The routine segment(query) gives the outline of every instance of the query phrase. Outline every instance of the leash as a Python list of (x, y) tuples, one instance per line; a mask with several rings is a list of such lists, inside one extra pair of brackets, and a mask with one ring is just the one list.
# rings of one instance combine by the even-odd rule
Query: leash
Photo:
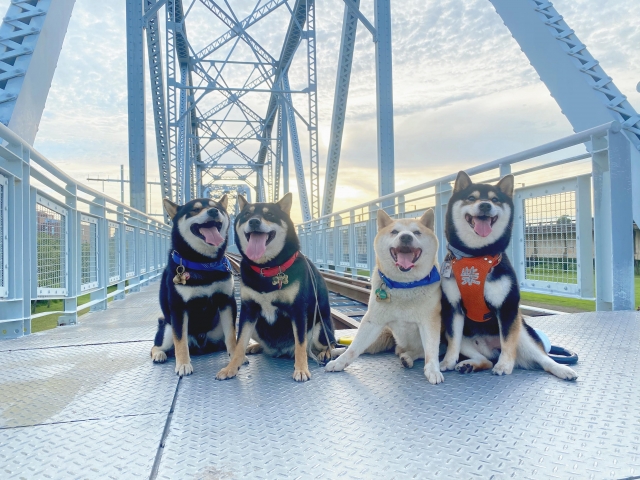
[[(330, 343), (330, 341), (327, 330), (324, 320), (320, 311), (317, 292), (317, 286), (313, 274), (311, 266), (307, 257), (303, 254), (300, 255), (306, 260), (307, 271), (311, 280), (314, 292), (315, 302), (314, 317), (312, 329), (312, 333), (315, 327), (317, 321), (317, 317), (319, 314), (322, 327), (328, 344)], [(325, 364), (319, 361), (317, 357), (312, 350), (312, 342), (309, 342), (307, 346), (308, 355), (316, 362), (318, 366), (322, 366)], [(328, 345), (330, 355), (331, 357), (331, 345)]]

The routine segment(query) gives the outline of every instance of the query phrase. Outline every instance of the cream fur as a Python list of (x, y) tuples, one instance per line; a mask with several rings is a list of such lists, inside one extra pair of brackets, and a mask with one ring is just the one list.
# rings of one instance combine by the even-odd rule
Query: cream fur
[[(424, 373), (430, 383), (434, 384), (441, 383), (444, 379), (438, 368), (438, 349), (441, 323), (440, 314), (441, 292), (439, 282), (430, 285), (406, 289), (386, 289), (390, 295), (391, 301), (387, 303), (376, 301), (375, 291), (383, 284), (377, 270), (381, 270), (390, 279), (401, 282), (411, 282), (425, 277), (437, 263), (436, 258), (438, 246), (437, 239), (432, 230), (426, 226), (425, 218), (392, 220), (382, 212), (386, 218), (379, 216), (380, 229), (374, 241), (377, 266), (372, 275), (372, 288), (367, 312), (353, 341), (346, 352), (325, 366), (327, 371), (341, 371), (374, 343), (385, 327), (390, 327), (398, 347), (397, 351), (404, 366), (411, 367), (414, 360), (426, 357)], [(410, 234), (412, 238), (412, 247), (422, 249), (422, 253), (412, 269), (407, 272), (399, 271), (390, 253), (390, 248), (399, 246), (399, 239), (402, 234)], [(419, 235), (413, 234), (419, 230)]]

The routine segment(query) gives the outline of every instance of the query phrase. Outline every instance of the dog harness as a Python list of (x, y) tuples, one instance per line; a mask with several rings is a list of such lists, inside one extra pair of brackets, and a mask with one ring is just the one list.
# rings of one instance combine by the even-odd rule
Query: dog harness
[(291, 267), (297, 258), (300, 252), (296, 251), (286, 262), (279, 266), (263, 268), (257, 266), (251, 265), (252, 270), (264, 277), (269, 278), (273, 276), (272, 285), (277, 285), (280, 290), (283, 284), (288, 284), (288, 275), (284, 274), (287, 269)]
[(458, 257), (451, 255), (451, 265), (454, 277), (461, 295), (461, 304), (466, 317), (475, 322), (485, 322), (492, 319), (493, 315), (486, 302), (484, 296), (484, 289), (487, 275), (494, 267), (500, 263), (502, 255), (498, 254), (493, 256), (489, 255), (476, 257)]

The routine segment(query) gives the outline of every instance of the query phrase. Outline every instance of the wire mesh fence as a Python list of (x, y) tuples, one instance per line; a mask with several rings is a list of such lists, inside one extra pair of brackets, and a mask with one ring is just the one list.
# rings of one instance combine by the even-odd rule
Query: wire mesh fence
[(82, 215), (80, 225), (80, 234), (81, 286), (81, 290), (87, 290), (98, 286), (97, 227), (96, 219)]
[(126, 226), (125, 229), (125, 246), (126, 250), (125, 254), (126, 260), (126, 276), (127, 278), (135, 276), (136, 266), (136, 251), (135, 232), (133, 227)]
[(326, 231), (326, 235), (327, 257), (327, 263), (330, 265), (335, 265), (335, 246), (334, 229), (329, 227)]
[(360, 223), (354, 225), (354, 231), (356, 242), (356, 266), (362, 268), (368, 268), (368, 250), (367, 227), (367, 223)]
[(147, 232), (147, 258), (148, 272), (156, 270), (155, 249), (155, 234), (152, 232)]
[(66, 254), (67, 244), (67, 221), (66, 210), (39, 196), (36, 206), (37, 250), (37, 266), (38, 296), (65, 295), (67, 284), (66, 274), (67, 270), (67, 258)]
[(526, 262), (525, 275), (526, 280), (537, 280), (570, 284), (578, 284), (577, 265), (576, 220), (576, 203), (575, 190), (524, 199), (524, 249)]
[(112, 222), (108, 222), (108, 258), (109, 280), (110, 283), (119, 281), (121, 277), (120, 268), (120, 226)]
[(348, 266), (350, 263), (349, 237), (349, 226), (344, 226), (339, 228), (340, 252), (340, 265), (344, 265)]
[(139, 271), (141, 274), (147, 272), (146, 261), (147, 261), (146, 256), (147, 245), (146, 234), (146, 230), (140, 229), (139, 232), (139, 250), (138, 255), (139, 267)]
[(315, 254), (316, 258), (316, 262), (320, 263), (324, 262), (323, 243), (323, 232), (320, 231), (315, 233), (315, 247), (316, 251)]

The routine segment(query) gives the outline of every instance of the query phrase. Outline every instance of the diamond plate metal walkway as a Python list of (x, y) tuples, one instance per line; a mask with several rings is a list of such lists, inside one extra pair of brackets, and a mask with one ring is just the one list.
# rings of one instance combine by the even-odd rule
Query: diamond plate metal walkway
[(159, 311), (156, 283), (103, 311), (84, 315), (79, 326), (65, 327), (0, 343), (0, 478), (140, 478), (158, 474), (156, 478), (234, 479), (249, 478), (495, 478), (622, 478), (640, 475), (640, 313), (595, 313), (533, 318), (530, 322), (546, 331), (554, 343), (579, 351), (578, 382), (568, 384), (542, 372), (517, 371), (506, 377), (495, 377), (487, 372), (465, 376), (447, 372), (444, 385), (430, 386), (422, 376), (421, 362), (412, 370), (403, 369), (394, 355), (364, 356), (340, 374), (326, 374), (318, 367), (312, 367), (313, 380), (300, 385), (291, 380), (292, 360), (254, 356), (234, 381), (216, 382), (213, 375), (227, 362), (225, 353), (193, 357), (195, 374), (179, 381), (173, 372), (173, 358), (166, 365), (153, 365), (148, 357)]

